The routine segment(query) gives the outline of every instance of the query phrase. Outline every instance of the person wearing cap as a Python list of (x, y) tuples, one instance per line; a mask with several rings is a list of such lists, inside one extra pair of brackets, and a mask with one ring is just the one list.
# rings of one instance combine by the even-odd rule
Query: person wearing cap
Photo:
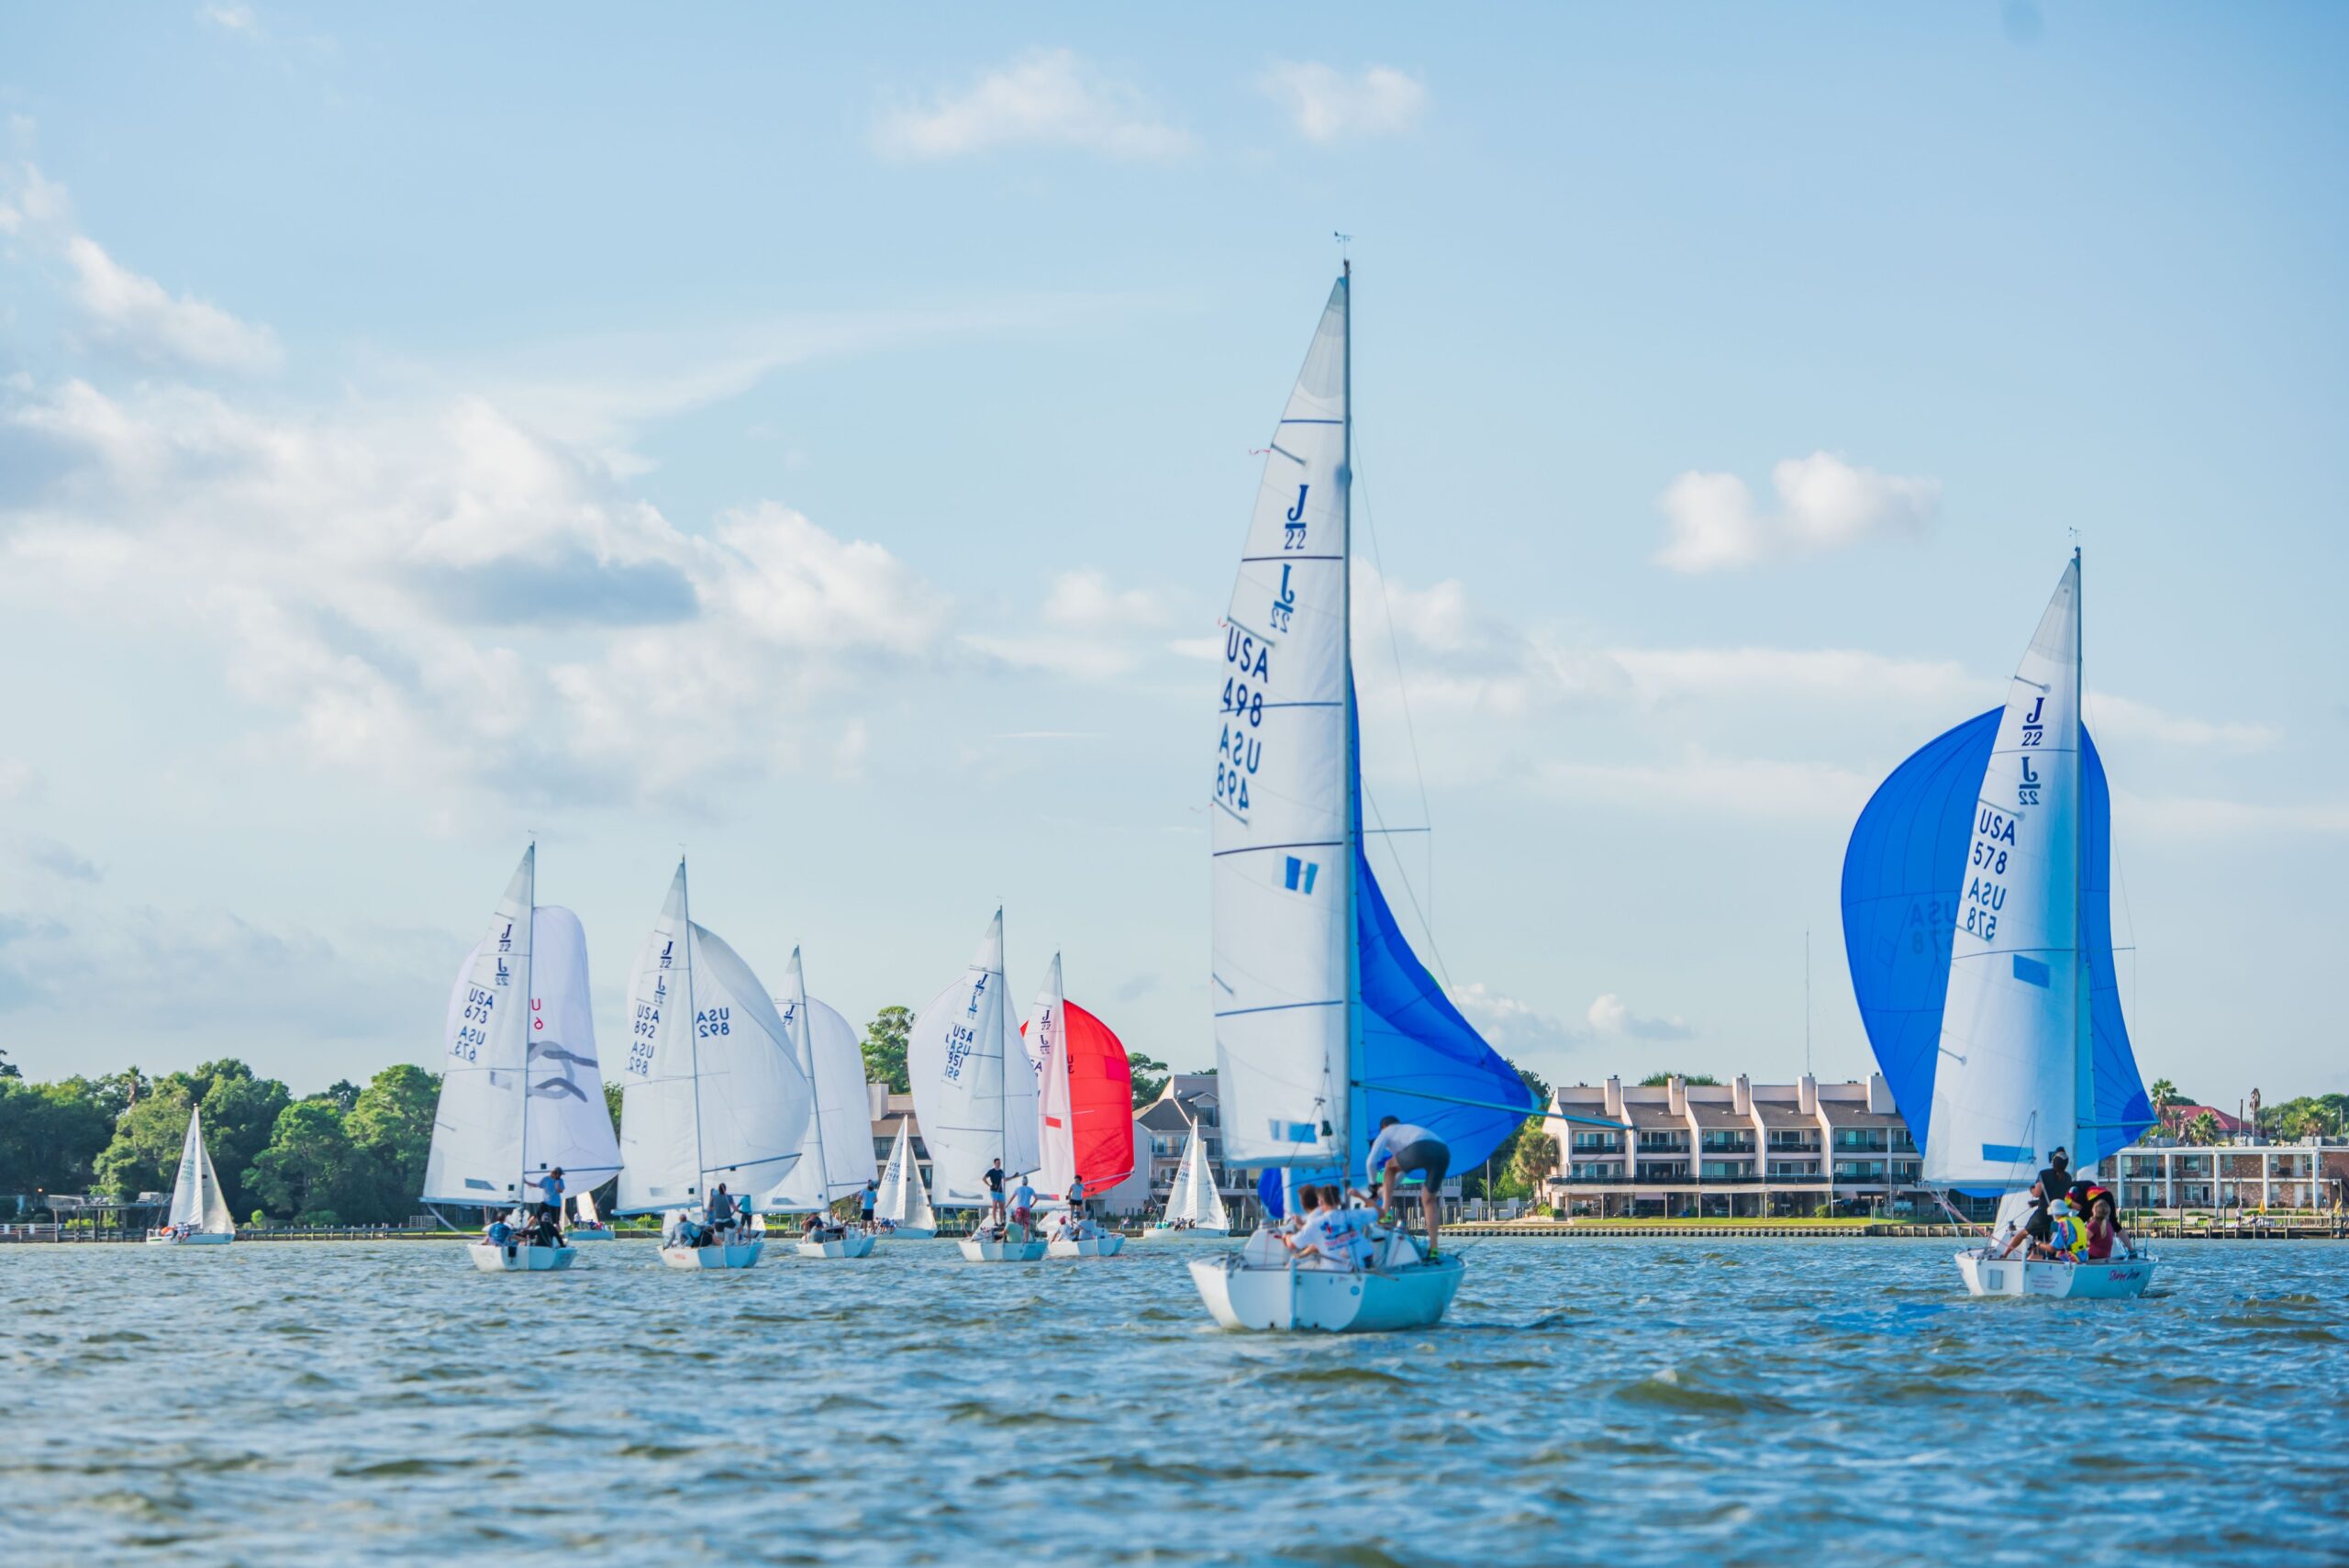
[(2075, 1262), (2087, 1246), (2087, 1236), (2078, 1220), (2073, 1217), (2067, 1201), (2058, 1196), (2046, 1207), (2050, 1220), (2050, 1236), (2044, 1242), (2033, 1240), (2030, 1254), (2032, 1258), (2046, 1261)]
[(558, 1165), (540, 1179), (537, 1184), (541, 1195), (540, 1200), (535, 1207), (540, 1215), (551, 1217), (559, 1228), (563, 1207), (563, 1198), (566, 1186), (563, 1169)]

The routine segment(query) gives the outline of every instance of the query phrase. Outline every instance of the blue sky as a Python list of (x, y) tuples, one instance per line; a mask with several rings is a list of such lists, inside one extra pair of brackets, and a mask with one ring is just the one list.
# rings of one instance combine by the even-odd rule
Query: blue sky
[(2145, 1069), (2218, 1101), (2349, 1087), (2330, 986), (2349, 850), (2343, 566), (2345, 17), (2322, 6), (1570, 7), (1284, 8), (624, 12), (249, 6), (4, 14), (0, 25), (0, 1043), (36, 1074), (239, 1054), (304, 1087), (437, 1053), (442, 998), (529, 833), (541, 840), (541, 895), (582, 914), (607, 1024), (680, 844), (693, 855), (696, 913), (771, 974), (804, 942), (811, 988), (858, 1018), (952, 979), (1000, 897), (1019, 993), (1062, 948), (1070, 992), (1155, 1056), (1203, 1066), (1213, 637), (1268, 432), (1328, 289), (1337, 228), (1355, 235), (1365, 753), (1384, 819), (1435, 830), (1397, 843), (1453, 992), (1507, 1051), (1568, 1080), (1668, 1067), (1787, 1077), (1804, 1062), (1803, 937), (1811, 933), (1811, 1053), (1823, 1077), (1867, 1070), (1835, 907), (1843, 839), (1869, 788), (1915, 746), (1997, 700), (2080, 530), (2091, 720), (2115, 781), (2129, 1016)]

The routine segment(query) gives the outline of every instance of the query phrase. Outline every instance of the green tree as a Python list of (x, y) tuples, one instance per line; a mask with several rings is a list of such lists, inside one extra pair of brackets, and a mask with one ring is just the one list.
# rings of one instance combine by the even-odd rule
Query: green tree
[(2182, 1129), (2182, 1140), (2187, 1144), (2196, 1146), (2210, 1146), (2217, 1143), (2221, 1136), (2221, 1130), (2215, 1116), (2210, 1110), (2205, 1109), (2197, 1114)]
[(620, 1128), (624, 1098), (621, 1086), (618, 1084), (607, 1080), (602, 1085), (607, 1106), (616, 1134)]
[(354, 1106), (362, 1091), (359, 1086), (345, 1079), (339, 1080), (319, 1094), (306, 1097), (325, 1099), (334, 1104), (346, 1117)]
[(1698, 1073), (1675, 1073), (1668, 1072), (1650, 1073), (1640, 1081), (1640, 1087), (1656, 1087), (1666, 1086), (1674, 1076), (1680, 1076), (1688, 1086), (1719, 1086), (1719, 1080), (1712, 1075)]
[[(1538, 1139), (1551, 1145), (1550, 1166), (1556, 1164), (1555, 1143), (1542, 1131), (1542, 1125), (1538, 1114), (1524, 1120), (1497, 1146), (1486, 1162), (1471, 1170), (1460, 1172), (1463, 1197), (1499, 1197), (1537, 1195), (1538, 1188), (1529, 1187), (1514, 1175), (1522, 1146), (1530, 1140)], [(1531, 1105), (1546, 1109), (1550, 1099), (1551, 1088), (1540, 1074), (1511, 1062), (1524, 1086)], [(1496, 1172), (1488, 1193), (1486, 1184), (1486, 1170)]]
[(272, 1215), (303, 1223), (335, 1224), (364, 1202), (363, 1171), (340, 1112), (330, 1100), (315, 1097), (287, 1105), (279, 1114), (267, 1146), (253, 1160), (247, 1177), (250, 1188)]
[(907, 1047), (914, 1017), (910, 1010), (899, 1005), (882, 1007), (871, 1023), (862, 1047), (867, 1079), (897, 1093), (908, 1093), (910, 1084), (907, 1062)]
[(1545, 1184), (1559, 1166), (1559, 1148), (1554, 1139), (1539, 1130), (1541, 1123), (1529, 1121), (1519, 1130), (1507, 1170), (1508, 1182), (1513, 1190), (1505, 1195), (1540, 1198), (1545, 1195)]
[(52, 1084), (38, 1084), (14, 1077), (0, 1079), (0, 1194), (41, 1194), (83, 1190), (90, 1184), (93, 1164), (112, 1136), (113, 1115), (87, 1080), (76, 1078)]
[(242, 1061), (225, 1059), (202, 1064), (193, 1075), (198, 1084), (206, 1141), (232, 1213), (247, 1210), (252, 1202), (246, 1185), (246, 1171), (272, 1138), (278, 1117), (291, 1101), (285, 1085), (277, 1080), (257, 1078)]
[(1138, 1109), (1155, 1102), (1163, 1093), (1171, 1078), (1171, 1071), (1165, 1062), (1141, 1052), (1129, 1052), (1129, 1062), (1131, 1076), (1132, 1105)]
[(401, 1063), (378, 1072), (364, 1090), (358, 1092), (342, 1125), (354, 1151), (353, 1209), (345, 1218), (361, 1222), (392, 1223), (416, 1211), (430, 1146), (440, 1085), (439, 1077), (415, 1065)]
[[(129, 1197), (142, 1192), (168, 1192), (175, 1176), (195, 1093), (181, 1075), (175, 1074), (151, 1086), (116, 1120), (112, 1138), (94, 1162), (93, 1182), (97, 1190)], [(216, 1152), (216, 1168), (222, 1163)]]
[(7, 1053), (5, 1048), (0, 1048), (0, 1079), (21, 1079), (21, 1072), (15, 1064), (7, 1060)]

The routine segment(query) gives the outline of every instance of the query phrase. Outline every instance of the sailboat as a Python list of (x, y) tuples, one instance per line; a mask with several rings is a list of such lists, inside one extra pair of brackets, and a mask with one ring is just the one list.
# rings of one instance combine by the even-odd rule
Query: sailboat
[(1084, 1192), (1098, 1195), (1128, 1178), (1133, 1166), (1131, 1071), (1122, 1042), (1097, 1018), (1065, 998), (1061, 954), (1055, 954), (1021, 1033), (1027, 1057), (1036, 1074), (1041, 1163), (1032, 1179), (1046, 1209), (1058, 1210), (1060, 1229), (1048, 1237), (1047, 1254), (1055, 1257), (1108, 1257), (1120, 1251), (1125, 1238), (1104, 1229), (1067, 1201), (1073, 1184), (1081, 1180)]
[[(1412, 953), (1370, 868), (1361, 830), (1359, 740), (1351, 660), (1351, 267), (1335, 284), (1271, 445), (1225, 625), (1212, 819), (1212, 1001), (1225, 1160), (1237, 1167), (1297, 1166), (1358, 1181), (1382, 1114), (1422, 1126), (1448, 1143), (1454, 1170), (1472, 1168), (1539, 1107), (1516, 1073), (1477, 1034)], [(1189, 1264), (1210, 1314), (1224, 1326), (1341, 1330), (1423, 1327), (1440, 1320), (1463, 1278), (1459, 1257), (1431, 1258), (1400, 1234), (1377, 1268), (1361, 1273), (1302, 1269), (1244, 1251)]]
[[(834, 1200), (861, 1191), (873, 1175), (869, 1095), (858, 1037), (847, 1019), (830, 1006), (807, 996), (801, 952), (795, 947), (782, 994), (774, 999), (797, 1066), (812, 1086), (814, 1102), (798, 1160), (777, 1184), (754, 1200), (757, 1213), (828, 1213)], [(835, 1259), (869, 1257), (875, 1240), (872, 1233), (852, 1228), (836, 1239), (798, 1238), (794, 1246), (800, 1256)]]
[[(917, 1018), (908, 1039), (908, 1068), (916, 1110), (931, 1159), (936, 1200), (941, 1207), (971, 1208), (990, 1203), (985, 1174), (997, 1160), (1007, 1177), (1040, 1166), (1035, 1074), (1008, 1047), (1009, 1029), (1004, 997), (1003, 919), (997, 909), (965, 972), (935, 997)], [(964, 1257), (974, 1262), (1033, 1262), (1044, 1256), (1046, 1243), (1008, 1225), (1001, 1238), (971, 1237), (959, 1242)]]
[[(1872, 1048), (1921, 1152), (1921, 1179), (1935, 1186), (2008, 1195), (2001, 1210), (2011, 1217), (2054, 1149), (2065, 1148), (2081, 1172), (2130, 1143), (2154, 1120), (2122, 1018), (2110, 941), (2109, 784), (2081, 716), (2081, 561), (2076, 549), (2014, 676), (2008, 701), (1933, 740), (1888, 776), (1862, 812), (1846, 852), (1842, 898), (1849, 968)], [(2141, 1296), (2154, 1272), (2144, 1255), (2088, 1262), (2034, 1262), (1986, 1246), (1957, 1253), (1956, 1267), (1970, 1294), (2101, 1297)]]
[[(509, 1210), (537, 1199), (537, 1181), (560, 1167), (569, 1190), (583, 1194), (618, 1172), (620, 1159), (604, 1094), (595, 1040), (584, 929), (569, 909), (535, 904), (535, 845), (527, 849), (495, 911), (486, 934), (461, 967), (447, 1011), (442, 1080), (422, 1195), (423, 1202)], [(541, 1247), (479, 1241), (467, 1248), (472, 1263), (484, 1272), (541, 1272), (569, 1268), (576, 1254), (572, 1246)]]
[(718, 934), (690, 921), (686, 864), (681, 859), (660, 916), (638, 957), (628, 1000), (632, 1036), (622, 1074), (621, 1157), (618, 1214), (667, 1214), (661, 1259), (669, 1266), (689, 1270), (743, 1269), (757, 1263), (764, 1242), (745, 1229), (697, 1247), (679, 1240), (684, 1229), (706, 1224), (709, 1199), (722, 1184), (740, 1210), (759, 1189), (772, 1189), (799, 1160), (813, 1106), (812, 1091), (768, 992), (744, 961)]
[(600, 1218), (591, 1192), (581, 1190), (573, 1200), (573, 1219), (566, 1229), (566, 1239), (574, 1246), (582, 1242), (611, 1240), (614, 1237), (613, 1228)]
[(1215, 1181), (1210, 1159), (1207, 1155), (1197, 1122), (1194, 1120), (1189, 1128), (1182, 1157), (1172, 1184), (1164, 1213), (1159, 1221), (1142, 1233), (1145, 1240), (1195, 1236), (1223, 1237), (1230, 1235), (1230, 1219)]
[(911, 1149), (907, 1120), (900, 1120), (890, 1157), (882, 1173), (877, 1188), (874, 1214), (880, 1238), (903, 1240), (930, 1240), (936, 1236), (936, 1218), (918, 1163)]
[(202, 1136), (200, 1109), (192, 1106), (165, 1227), (149, 1231), (145, 1240), (151, 1245), (228, 1244), (234, 1240), (235, 1224)]

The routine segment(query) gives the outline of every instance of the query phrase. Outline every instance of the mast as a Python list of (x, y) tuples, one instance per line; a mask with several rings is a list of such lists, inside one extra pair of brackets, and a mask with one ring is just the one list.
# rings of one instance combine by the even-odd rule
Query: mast
[(524, 1054), (520, 1069), (521, 1077), (522, 1110), (518, 1151), (521, 1172), (516, 1191), (516, 1201), (524, 1201), (529, 1189), (529, 1142), (530, 1118), (529, 1052), (536, 1020), (534, 965), (535, 956), (535, 837), (529, 846), (529, 876), (522, 918), (524, 925), (525, 963), (522, 995), (523, 1003)]
[(813, 1118), (816, 1133), (816, 1151), (818, 1160), (818, 1212), (829, 1212), (830, 1202), (829, 1164), (823, 1140), (823, 1104), (812, 1048), (812, 1038), (807, 1020), (807, 995), (800, 950), (796, 946), (793, 960), (796, 994), (794, 998), (797, 1039), (793, 1042), (801, 1061), (806, 1064), (814, 1102)]
[[(2088, 783), (2084, 698), (2085, 629), (2084, 619), (2084, 576), (2080, 547), (2076, 544), (2073, 558), (2075, 594), (2074, 704), (2075, 726), (2075, 854), (2074, 861), (2075, 973), (2073, 1029), (2075, 1099), (2071, 1141), (2082, 1141), (2081, 1131), (2096, 1119), (2093, 1065), (2092, 998), (2086, 913)], [(2095, 1162), (2084, 1150), (2073, 1151), (2078, 1168), (2084, 1170)]]
[(689, 1059), (693, 1080), (693, 1099), (695, 1114), (695, 1183), (705, 1189), (700, 1195), (705, 1206), (707, 1200), (706, 1159), (702, 1126), (702, 1082), (698, 1061), (699, 1021), (694, 1002), (692, 978), (693, 924), (690, 916), (690, 897), (685, 859), (681, 856), (679, 873), (683, 930), (680, 942), (683, 951), (686, 1004), (689, 1029)]
[(1352, 663), (1352, 542), (1351, 530), (1353, 433), (1352, 389), (1352, 300), (1350, 259), (1341, 259), (1341, 281), (1345, 293), (1341, 357), (1343, 417), (1341, 470), (1341, 635), (1344, 661), (1342, 723), (1344, 727), (1346, 782), (1343, 827), (1347, 897), (1341, 938), (1345, 945), (1347, 983), (1343, 1007), (1345, 1056), (1336, 1130), (1338, 1178), (1341, 1186), (1350, 1184), (1355, 1097), (1364, 1069), (1360, 1057), (1355, 1002), (1359, 992), (1359, 951), (1355, 879), (1359, 862), (1359, 746)]

